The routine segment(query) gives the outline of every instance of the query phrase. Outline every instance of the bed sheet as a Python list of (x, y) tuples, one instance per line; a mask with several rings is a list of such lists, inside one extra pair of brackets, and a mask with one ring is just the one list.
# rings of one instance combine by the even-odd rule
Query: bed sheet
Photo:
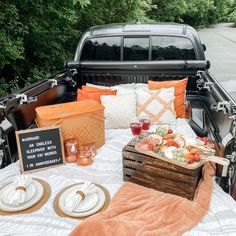
[[(131, 140), (132, 136), (129, 129), (111, 129), (105, 131), (106, 143), (103, 147), (99, 149), (92, 166), (86, 167), (79, 167), (74, 164), (69, 164), (62, 166), (32, 173), (31, 176), (45, 179), (49, 183), (52, 189), (52, 193), (50, 198), (46, 204), (39, 210), (30, 214), (10, 216), (0, 216), (0, 235), (20, 235), (25, 236), (32, 235), (36, 236), (41, 235), (54, 236), (52, 235), (61, 236), (68, 235), (73, 228), (81, 222), (79, 220), (64, 218), (57, 216), (53, 210), (52, 203), (55, 196), (61, 189), (67, 185), (87, 180), (101, 184), (109, 190), (112, 197), (123, 183), (122, 164), (122, 148)], [(199, 224), (190, 231), (185, 233), (184, 236), (194, 236), (199, 235), (203, 236), (214, 235), (236, 235), (236, 202), (228, 195), (214, 182), (214, 187), (210, 207), (207, 214)], [(12, 180), (19, 174), (19, 163), (17, 162), (1, 170), (0, 171), (0, 187)], [(195, 134), (185, 119), (178, 119), (175, 128), (179, 133), (194, 137)], [(154, 125), (151, 129), (155, 129)]]

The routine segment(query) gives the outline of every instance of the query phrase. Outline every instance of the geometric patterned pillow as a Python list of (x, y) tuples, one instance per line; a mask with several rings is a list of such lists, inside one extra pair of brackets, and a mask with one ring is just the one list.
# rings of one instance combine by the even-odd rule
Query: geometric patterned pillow
[(136, 91), (137, 99), (137, 116), (143, 116), (148, 115), (151, 119), (153, 124), (175, 124), (176, 122), (176, 114), (174, 108), (174, 102), (175, 98), (174, 93), (174, 87), (170, 87), (172, 88), (163, 88), (159, 90), (149, 90), (146, 88), (137, 89)]

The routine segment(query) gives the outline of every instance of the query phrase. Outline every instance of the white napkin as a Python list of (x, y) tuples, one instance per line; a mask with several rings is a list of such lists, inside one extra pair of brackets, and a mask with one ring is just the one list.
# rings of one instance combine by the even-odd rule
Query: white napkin
[(75, 191), (74, 191), (69, 194), (68, 195), (65, 200), (65, 207), (71, 212), (76, 209), (76, 208), (81, 201), (83, 200), (81, 195), (76, 192), (80, 191), (85, 194), (84, 195), (86, 198), (86, 195), (91, 194), (96, 192), (96, 190), (95, 185), (88, 181), (86, 181), (82, 186)]
[[(18, 206), (24, 202), (26, 198), (26, 194), (27, 188), (31, 183), (32, 185), (32, 178), (30, 176), (26, 175), (21, 175), (16, 178), (17, 179), (13, 182), (14, 188), (15, 186), (14, 191), (15, 191), (13, 196), (9, 203), (14, 206)], [(26, 191), (22, 190), (24, 189), (18, 189), (17, 191), (17, 187), (18, 187), (20, 186), (26, 189)]]

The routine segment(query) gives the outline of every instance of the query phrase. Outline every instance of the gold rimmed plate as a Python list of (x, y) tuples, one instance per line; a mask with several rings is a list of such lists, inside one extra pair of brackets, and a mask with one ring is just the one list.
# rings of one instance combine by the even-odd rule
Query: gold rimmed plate
[[(41, 183), (36, 180), (32, 180), (32, 185), (35, 186), (31, 188), (33, 189), (26, 195), (26, 201), (18, 206), (14, 206), (10, 204), (9, 205), (9, 200), (6, 199), (8, 198), (7, 194), (10, 191), (9, 188), (11, 189), (11, 183), (3, 187), (0, 191), (0, 210), (8, 212), (15, 212), (24, 210), (29, 208), (36, 204), (38, 202), (39, 202), (43, 195), (44, 191), (44, 189)], [(34, 193), (33, 188), (35, 188), (35, 192)]]
[(67, 209), (65, 202), (71, 199), (67, 199), (70, 197), (71, 193), (78, 190), (82, 185), (83, 184), (78, 184), (68, 189), (60, 196), (59, 200), (59, 204), (58, 204), (61, 211), (65, 214), (69, 216), (76, 217), (85, 217), (94, 214), (100, 210), (103, 206), (106, 200), (106, 196), (103, 190), (97, 186), (95, 186), (96, 190), (96, 192), (92, 194), (86, 195), (85, 199), (80, 202), (76, 208), (72, 212)]

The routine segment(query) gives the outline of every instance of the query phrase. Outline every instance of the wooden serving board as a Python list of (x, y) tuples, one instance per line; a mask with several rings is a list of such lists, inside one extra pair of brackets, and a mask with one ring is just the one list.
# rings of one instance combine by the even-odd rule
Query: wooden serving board
[(156, 153), (152, 151), (144, 151), (140, 149), (140, 143), (137, 143), (135, 146), (135, 150), (143, 154), (159, 159), (165, 161), (169, 163), (175, 164), (175, 165), (183, 167), (187, 169), (194, 169), (198, 168), (208, 161), (211, 161), (216, 163), (227, 167), (229, 165), (229, 161), (228, 159), (216, 156), (209, 156), (203, 159), (199, 159), (201, 160), (197, 162), (193, 162), (192, 164), (184, 163), (179, 162), (173, 159), (168, 158), (162, 155)]

